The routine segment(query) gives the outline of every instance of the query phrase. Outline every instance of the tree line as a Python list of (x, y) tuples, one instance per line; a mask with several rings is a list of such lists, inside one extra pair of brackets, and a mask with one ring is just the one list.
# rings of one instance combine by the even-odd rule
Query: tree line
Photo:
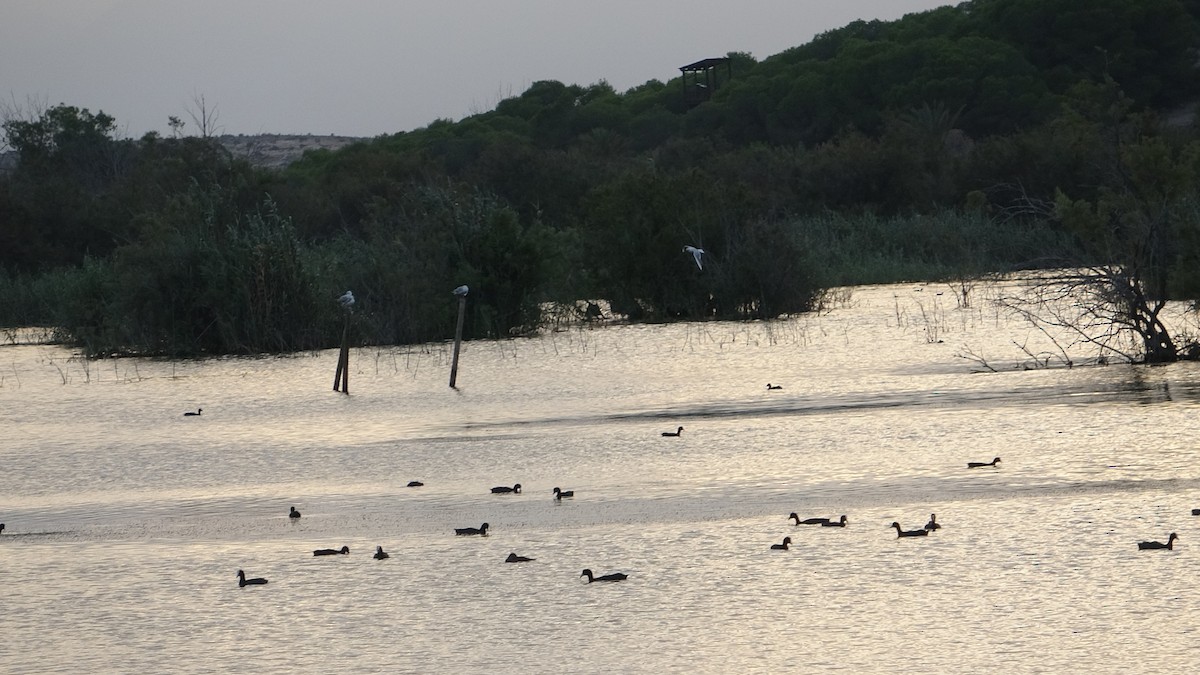
[[(7, 116), (2, 130), (19, 163), (0, 183), (0, 323), (49, 325), (90, 354), (201, 354), (287, 351), (329, 346), (340, 336), (337, 297), (348, 288), (356, 294), (355, 335), (363, 343), (412, 343), (445, 338), (453, 329), (455, 303), (448, 290), (464, 283), (472, 287), (468, 337), (523, 335), (545, 323), (547, 308), (595, 298), (630, 320), (763, 319), (812, 310), (825, 288), (843, 284), (955, 278), (1020, 268), (1130, 261), (1151, 235), (1157, 243), (1146, 270), (1155, 298), (1200, 298), (1199, 242), (1188, 217), (1197, 191), (1188, 180), (1199, 156), (1195, 124), (1169, 124), (1171, 112), (1197, 100), (1200, 2), (1176, 0), (976, 0), (886, 22), (856, 22), (764, 60), (732, 52), (707, 101), (693, 106), (678, 78), (618, 92), (604, 82), (583, 86), (544, 80), (476, 115), (364, 141), (337, 151), (312, 151), (284, 170), (262, 170), (234, 157), (208, 136), (118, 138), (113, 117), (66, 104)], [(1156, 226), (1133, 236), (1129, 214), (1164, 199), (1170, 205), (1139, 221)], [(706, 251), (703, 271), (681, 249), (689, 243)]]

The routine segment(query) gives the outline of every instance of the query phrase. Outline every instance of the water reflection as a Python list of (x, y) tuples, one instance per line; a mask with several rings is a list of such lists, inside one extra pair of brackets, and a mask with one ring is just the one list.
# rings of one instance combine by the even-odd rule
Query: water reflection
[[(1148, 659), (1180, 670), (1195, 660), (1190, 576), (1195, 507), (1200, 507), (1200, 452), (1186, 432), (1195, 418), (1200, 375), (1193, 364), (1022, 369), (1014, 340), (1037, 352), (1036, 334), (983, 308), (935, 307), (939, 342), (930, 340), (903, 288), (855, 289), (853, 303), (830, 314), (782, 323), (607, 327), (464, 347), (457, 391), (448, 390), (445, 346), (354, 351), (351, 360), (352, 397), (329, 392), (336, 352), (281, 358), (172, 362), (132, 359), (83, 365), (61, 349), (45, 346), (0, 347), (0, 522), (0, 550), (9, 587), (0, 629), (16, 645), (0, 662), (13, 672), (97, 669), (291, 672), (350, 662), (357, 670), (562, 672), (814, 670), (968, 672), (1139, 670)], [(849, 515), (845, 528), (796, 527), (788, 513)], [(932, 512), (943, 528), (915, 541), (898, 540), (890, 522), (917, 528)], [(956, 352), (966, 348), (1012, 367), (977, 374)], [(587, 584), (578, 576), (584, 568), (630, 574), (622, 584)], [(1175, 551), (1139, 555), (1136, 543), (1180, 533)], [(235, 570), (271, 579), (260, 589), (238, 589)], [(312, 551), (337, 542), (352, 553), (313, 560)], [(488, 536), (455, 537), (453, 530), (486, 522)], [(1004, 457), (996, 469), (967, 470), (967, 462)], [(491, 487), (518, 483), (522, 494), (493, 495)], [(553, 487), (568, 486), (574, 498), (555, 501)], [(512, 551), (536, 560), (504, 565)], [(785, 556), (768, 546), (792, 537)], [(377, 546), (391, 554), (385, 564), (371, 558)], [(687, 429), (678, 439), (660, 436), (680, 424)], [(180, 411), (203, 407), (203, 416), (184, 419)]]

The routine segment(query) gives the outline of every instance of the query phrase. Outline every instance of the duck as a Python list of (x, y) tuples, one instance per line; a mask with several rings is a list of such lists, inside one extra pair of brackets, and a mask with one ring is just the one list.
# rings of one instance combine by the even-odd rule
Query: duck
[(767, 383), (766, 388), (767, 386), (767, 390), (781, 390), (783, 387), (780, 385), (773, 385), (769, 383)]
[(842, 514), (838, 520), (831, 519), (819, 524), (823, 527), (845, 527), (847, 523), (847, 516)]
[(318, 549), (313, 551), (313, 556), (324, 556), (342, 554), (349, 554), (349, 546), (344, 546), (339, 549)]
[(503, 486), (494, 487), (490, 489), (492, 493), (509, 493), (520, 494), (522, 485), (518, 483), (511, 487)]
[(2, 534), (5, 527), (4, 523), (0, 523), (0, 534)]
[(968, 468), (974, 468), (985, 467), (989, 466), (994, 467), (1001, 461), (1001, 457), (996, 457), (990, 462), (968, 462)]
[(377, 546), (377, 550), (373, 556), (374, 559), (379, 560), (385, 559), (389, 558), (389, 554), (383, 551), (382, 546)]
[(239, 583), (239, 587), (244, 587), (248, 585), (264, 585), (268, 583), (268, 580), (264, 578), (251, 578), (247, 579), (243, 570), (239, 569), (237, 573)]
[(407, 487), (419, 487), (424, 486), (424, 483), (419, 481), (414, 480), (407, 483)]
[(771, 550), (788, 550), (791, 541), (791, 537), (785, 537), (781, 543), (776, 544), (772, 544), (770, 547)]
[[(1191, 515), (1196, 516), (1200, 516), (1200, 509), (1192, 509), (1191, 511)], [(0, 530), (2, 530), (2, 524), (0, 524)]]
[(685, 427), (679, 426), (675, 432), (661, 432), (663, 437), (680, 437)]
[(794, 512), (789, 514), (788, 518), (795, 520), (796, 525), (819, 525), (831, 522), (829, 518), (821, 518), (815, 517), (802, 520), (798, 517), (797, 513)]
[(562, 491), (559, 487), (555, 487), (552, 491), (558, 501), (564, 498), (574, 498), (574, 491)]
[(489, 527), (489, 524), (485, 522), (478, 528), (456, 528), (455, 531), (456, 536), (467, 536), (472, 535), (487, 536), (487, 531)]
[(898, 537), (909, 537), (926, 536), (929, 534), (929, 530), (924, 529), (912, 530), (903, 530), (898, 522), (894, 522), (890, 525), (895, 528), (898, 534)]
[(628, 575), (624, 573), (613, 573), (601, 576), (594, 576), (592, 570), (588, 569), (584, 569), (580, 576), (582, 577), (586, 576), (589, 583), (600, 581), (601, 582), (619, 582), (627, 579)]
[(1139, 550), (1173, 550), (1174, 541), (1179, 537), (1176, 533), (1170, 533), (1167, 543), (1152, 541), (1140, 542), (1138, 545)]
[(201, 416), (202, 412), (202, 408), (198, 408), (196, 412), (186, 412), (182, 414), (185, 416)]
[(293, 505), (290, 509), (288, 516), (292, 519), (299, 519), (301, 516), (301, 514)]
[(507, 563), (513, 563), (526, 562), (536, 560), (530, 557), (520, 556), (514, 552), (509, 554), (505, 561)]
[(931, 513), (929, 521), (925, 524), (924, 529), (927, 531), (934, 531), (940, 529), (941, 525), (936, 522), (936, 514)]

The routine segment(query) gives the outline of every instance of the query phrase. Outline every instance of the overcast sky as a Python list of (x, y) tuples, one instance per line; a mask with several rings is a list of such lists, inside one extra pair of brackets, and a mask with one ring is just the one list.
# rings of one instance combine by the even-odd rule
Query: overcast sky
[(938, 0), (451, 0), (416, 2), (400, 0), (45, 0), (0, 0), (0, 96), (9, 108), (64, 103), (114, 115), (124, 136), (138, 137), (151, 129), (168, 134), (167, 116), (181, 116), (190, 132), (198, 96), (217, 112), (217, 127), (225, 133), (300, 133), (370, 136), (422, 127), (439, 118), (455, 119), (492, 109), (500, 99), (521, 94), (532, 82), (549, 79), (585, 86), (605, 79), (620, 92), (654, 79), (666, 81), (679, 74), (679, 65), (740, 50), (761, 60), (856, 19), (889, 19), (951, 3)]

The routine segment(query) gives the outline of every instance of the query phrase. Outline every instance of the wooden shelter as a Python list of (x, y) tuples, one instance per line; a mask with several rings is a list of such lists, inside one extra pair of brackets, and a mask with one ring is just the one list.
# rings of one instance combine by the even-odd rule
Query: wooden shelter
[(693, 106), (708, 100), (718, 85), (718, 70), (724, 65), (726, 80), (732, 76), (731, 58), (726, 57), (708, 58), (680, 67), (682, 75), (684, 99), (689, 106)]

